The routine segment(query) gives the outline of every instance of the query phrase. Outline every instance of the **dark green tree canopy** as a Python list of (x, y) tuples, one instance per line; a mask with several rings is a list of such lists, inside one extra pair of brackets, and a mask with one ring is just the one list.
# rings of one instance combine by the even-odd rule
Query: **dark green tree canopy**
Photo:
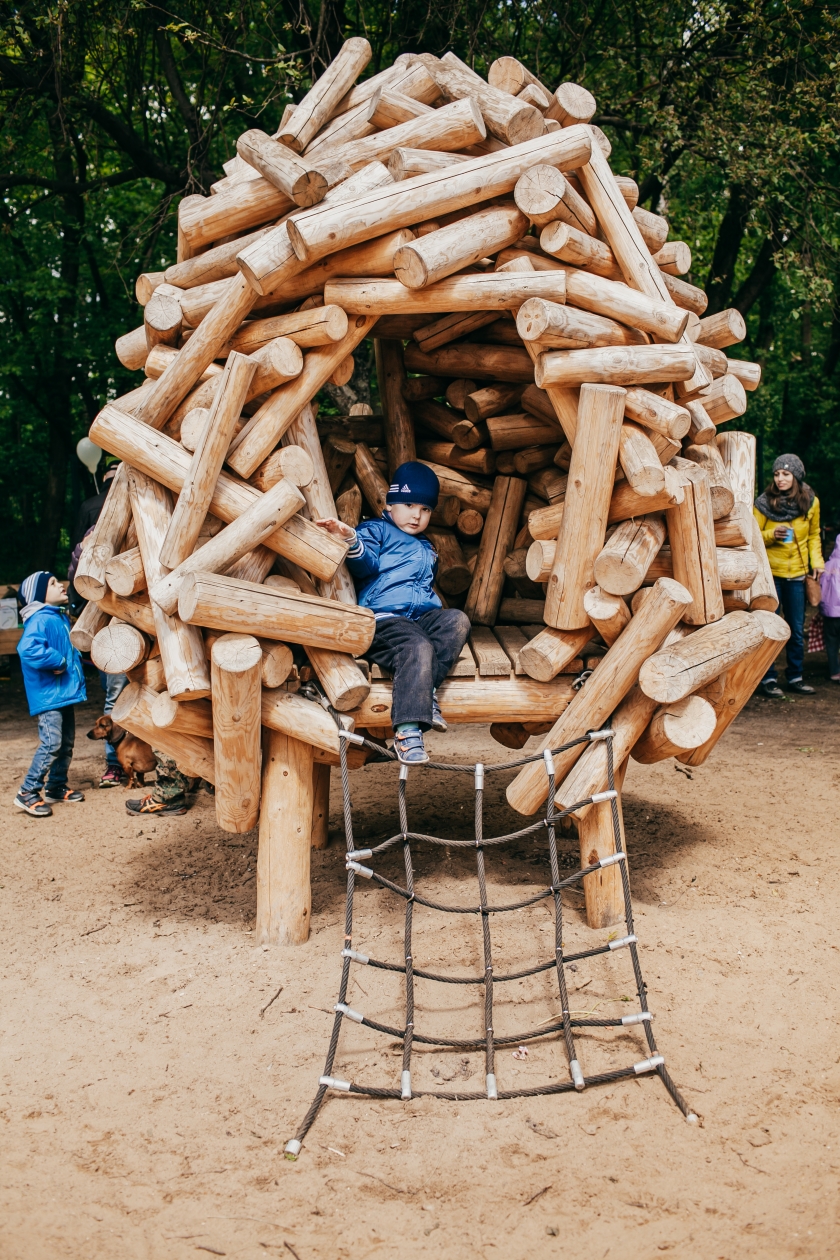
[(614, 168), (639, 180), (644, 204), (670, 218), (672, 238), (687, 240), (693, 252), (692, 282), (707, 289), (710, 312), (734, 304), (748, 317), (749, 339), (737, 353), (762, 361), (766, 378), (743, 423), (759, 435), (760, 462), (766, 467), (780, 449), (800, 452), (830, 520), (840, 511), (838, 232), (840, 16), (832, 6), (807, 0), (713, 0), (640, 9), (635, 2), (489, 5), (463, 0), (404, 0), (394, 5), (302, 0), (151, 4), (144, 0), (26, 0), (3, 4), (0, 42), (2, 319), (5, 351), (0, 366), (0, 472), (4, 501), (2, 579), (66, 562), (75, 508), (94, 486), (75, 456), (75, 445), (102, 404), (136, 384), (115, 358), (113, 340), (138, 323), (133, 279), (175, 260), (177, 200), (186, 193), (207, 193), (247, 127), (275, 128), (286, 103), (299, 98), (349, 35), (364, 34), (374, 47), (372, 73), (403, 51), (454, 51), (484, 73), (499, 55), (517, 55), (551, 88), (567, 79), (585, 84), (598, 99), (597, 123), (611, 136)]

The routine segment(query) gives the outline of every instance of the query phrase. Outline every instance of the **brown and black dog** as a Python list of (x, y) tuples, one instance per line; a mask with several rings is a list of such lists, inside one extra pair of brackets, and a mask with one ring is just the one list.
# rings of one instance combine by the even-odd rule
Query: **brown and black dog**
[(88, 738), (94, 740), (106, 740), (113, 745), (122, 770), (129, 776), (128, 788), (144, 786), (144, 774), (156, 770), (156, 761), (151, 746), (147, 743), (114, 723), (109, 715), (105, 715), (98, 718), (94, 726), (87, 734)]

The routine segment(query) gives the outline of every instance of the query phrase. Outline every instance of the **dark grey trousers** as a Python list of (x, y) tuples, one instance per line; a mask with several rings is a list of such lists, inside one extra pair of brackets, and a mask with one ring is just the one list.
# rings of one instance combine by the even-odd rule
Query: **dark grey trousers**
[(441, 684), (458, 658), (470, 632), (470, 621), (462, 611), (450, 608), (431, 610), (416, 620), (400, 617), (388, 618), (377, 623), (376, 635), (366, 656), (393, 674), (392, 724), (396, 726), (401, 723), (416, 722), (425, 731), (432, 726), (432, 692)]

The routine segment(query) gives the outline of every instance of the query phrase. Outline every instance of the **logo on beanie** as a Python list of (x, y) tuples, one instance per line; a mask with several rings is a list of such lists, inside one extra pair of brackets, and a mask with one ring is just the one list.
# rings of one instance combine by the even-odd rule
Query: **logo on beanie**
[(410, 489), (408, 485), (404, 485), (399, 492), (402, 493), (410, 493)]

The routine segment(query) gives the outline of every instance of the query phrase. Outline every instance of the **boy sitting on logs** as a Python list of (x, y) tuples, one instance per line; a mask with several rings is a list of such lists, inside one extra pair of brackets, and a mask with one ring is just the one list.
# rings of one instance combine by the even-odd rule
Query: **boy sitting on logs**
[(356, 530), (332, 517), (317, 522), (328, 531), (352, 543), (346, 559), (349, 570), (362, 584), (357, 603), (374, 611), (377, 631), (367, 657), (393, 674), (392, 723), (395, 735), (394, 746), (400, 763), (411, 765), (429, 761), (422, 734), (431, 727), (445, 732), (447, 728), (434, 693), (459, 657), (470, 631), (470, 620), (457, 608), (443, 608), (433, 586), (438, 560), (431, 543), (423, 535), (439, 497), (439, 480), (433, 471), (421, 462), (407, 462), (397, 468), (386, 498), (387, 507), (381, 518), (363, 521)]

